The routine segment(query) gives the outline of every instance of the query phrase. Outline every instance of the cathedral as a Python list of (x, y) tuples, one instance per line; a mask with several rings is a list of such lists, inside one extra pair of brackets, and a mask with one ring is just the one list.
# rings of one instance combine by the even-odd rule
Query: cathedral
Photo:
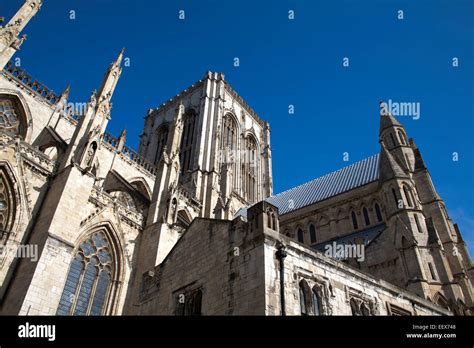
[(234, 90), (222, 73), (208, 72), (201, 79), (146, 114), (137, 152), (127, 147), (125, 129), (117, 138), (106, 131), (111, 117), (111, 101), (122, 72), (123, 49), (107, 69), (100, 87), (92, 92), (82, 113), (68, 106), (69, 87), (58, 96), (15, 64), (11, 58), (25, 41), (23, 30), (41, 8), (42, 0), (26, 0), (13, 17), (0, 26), (0, 315), (472, 315), (474, 267), (458, 226), (453, 222), (433, 183), (421, 152), (400, 122), (381, 105), (379, 140), (379, 153), (277, 195), (273, 191), (270, 127)]

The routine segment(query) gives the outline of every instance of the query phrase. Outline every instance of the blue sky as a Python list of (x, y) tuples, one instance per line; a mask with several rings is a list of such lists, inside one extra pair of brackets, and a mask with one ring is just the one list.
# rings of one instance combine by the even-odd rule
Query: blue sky
[[(436, 187), (454, 220), (458, 222), (472, 253), (474, 245), (473, 145), (474, 55), (474, 1), (392, 1), (388, 0), (342, 1), (242, 1), (200, 0), (180, 1), (110, 0), (78, 1), (45, 0), (42, 9), (26, 28), (28, 38), (17, 55), (21, 60), (22, 67), (40, 81), (58, 93), (71, 83), (71, 101), (86, 101), (92, 90), (99, 87), (104, 71), (122, 47), (126, 48), (125, 56), (130, 58), (130, 67), (125, 67), (113, 99), (114, 105), (108, 130), (117, 136), (123, 127), (128, 129), (128, 145), (136, 149), (146, 110), (157, 106), (201, 78), (206, 70), (223, 72), (230, 83), (259, 115), (270, 122), (273, 157), (274, 191), (280, 192), (378, 152), (379, 100), (421, 103), (421, 118), (399, 117), (409, 136), (414, 138), (424, 157)], [(10, 18), (23, 0), (2, 0), (1, 15)], [(178, 10), (185, 10), (185, 20), (178, 20)], [(295, 20), (288, 20), (288, 10), (295, 10)], [(234, 56), (240, 58), (240, 67), (233, 67)], [(295, 114), (288, 114), (289, 104), (295, 105)], [(460, 59), (458, 68), (452, 66), (453, 57)], [(349, 162), (343, 162), (343, 152), (349, 152)], [(459, 153), (459, 162), (452, 161), (453, 152)], [(349, 67), (343, 67), (343, 57), (349, 58)], [(404, 19), (398, 20), (398, 9), (403, 11)], [(70, 10), (75, 11), (75, 20), (70, 19)]]

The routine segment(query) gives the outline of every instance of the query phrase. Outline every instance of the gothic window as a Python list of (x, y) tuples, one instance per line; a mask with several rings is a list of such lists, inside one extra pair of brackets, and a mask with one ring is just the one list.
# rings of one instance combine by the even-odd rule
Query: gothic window
[(304, 243), (304, 234), (303, 230), (299, 228), (297, 232), (297, 234), (298, 242), (303, 243)]
[(167, 143), (168, 137), (168, 128), (165, 124), (159, 128), (159, 129), (157, 133), (157, 145), (155, 159), (154, 163), (157, 165), (162, 156), (165, 147)]
[(368, 211), (366, 207), (364, 207), (363, 210), (364, 221), (366, 226), (369, 226), (370, 225), (370, 221)]
[(398, 131), (398, 133), (400, 140), (401, 144), (406, 145), (405, 137), (404, 136), (402, 132), (400, 131)]
[(351, 310), (353, 316), (360, 316), (361, 314), (358, 303), (357, 302), (354, 298), (351, 298), (350, 302)]
[(300, 306), (301, 315), (305, 316), (310, 314), (311, 306), (311, 293), (310, 288), (306, 281), (305, 280), (301, 280), (299, 284), (299, 288)]
[(18, 111), (18, 108), (14, 106), (16, 104), (12, 99), (2, 98), (0, 101), (0, 129), (3, 129), (11, 133), (17, 134), (23, 137), (26, 135), (26, 129), (24, 123), (20, 121), (22, 119)]
[(236, 123), (231, 115), (227, 114), (224, 119), (223, 130), (222, 136), (221, 147), (224, 159), (222, 160), (231, 165), (228, 167), (231, 168), (233, 180), (232, 184), (235, 188), (237, 175), (236, 174), (236, 161), (237, 139), (237, 128)]
[(242, 178), (242, 188), (244, 193), (244, 197), (250, 202), (254, 202), (258, 199), (257, 190), (258, 185), (257, 178), (257, 145), (255, 139), (251, 136), (246, 136), (245, 141), (244, 162), (242, 166), (243, 170), (241, 174)]
[(310, 238), (311, 244), (317, 243), (316, 242), (316, 230), (313, 224), (310, 224), (309, 228)]
[(358, 224), (356, 215), (354, 211), (351, 212), (351, 217), (354, 230), (357, 230), (358, 228)]
[(370, 311), (368, 307), (365, 303), (362, 303), (360, 306), (360, 311), (363, 316), (368, 316), (370, 315)]
[(406, 200), (408, 208), (413, 206), (413, 202), (411, 194), (411, 190), (406, 187), (408, 186), (403, 185), (403, 190)]
[(380, 206), (377, 204), (379, 203), (375, 203), (374, 207), (376, 215), (377, 221), (380, 222), (383, 220), (382, 217)]
[(317, 289), (313, 288), (312, 293), (312, 300), (313, 310), (313, 314), (317, 316), (322, 315), (321, 306), (321, 300), (319, 295), (317, 291)]
[(390, 137), (392, 142), (393, 147), (395, 147), (396, 143), (394, 138), (393, 133), (390, 133)]
[(437, 280), (436, 274), (432, 263), (430, 262), (428, 262), (428, 265), (432, 281), (433, 280)]
[(12, 193), (10, 181), (9, 181), (5, 172), (0, 167), (0, 242), (7, 239), (12, 227), (15, 211), (15, 206), (14, 197)]
[(272, 225), (274, 230), (277, 230), (277, 225), (276, 216), (274, 212), (272, 212), (271, 215)]
[(418, 215), (419, 214), (414, 214), (415, 221), (417, 229), (419, 233), (423, 233), (423, 232), (420, 221)]
[(273, 229), (271, 212), (269, 209), (267, 212), (267, 222), (268, 228)]
[(196, 316), (201, 315), (202, 297), (202, 293), (201, 289), (197, 289), (188, 293), (181, 293), (177, 295), (176, 300), (176, 305), (175, 314), (179, 316)]
[(182, 133), (180, 148), (180, 165), (182, 174), (186, 174), (188, 170), (192, 169), (192, 153), (194, 141), (195, 131), (198, 119), (197, 114), (192, 110), (189, 112), (187, 112), (184, 118), (184, 125)]
[(351, 297), (350, 302), (350, 303), (352, 315), (357, 316), (367, 316), (371, 315), (371, 312), (367, 303), (360, 299), (352, 298)]
[(398, 199), (394, 188), (391, 189), (393, 197), (395, 202), (395, 206), (398, 207)]
[(57, 311), (57, 315), (101, 315), (105, 314), (105, 308), (111, 288), (113, 283), (114, 259), (109, 241), (101, 230), (90, 235), (85, 241), (81, 243), (71, 264)]

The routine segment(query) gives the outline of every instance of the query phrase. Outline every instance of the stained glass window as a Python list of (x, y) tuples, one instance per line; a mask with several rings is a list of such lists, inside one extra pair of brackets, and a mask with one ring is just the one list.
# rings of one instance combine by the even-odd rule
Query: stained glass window
[(57, 311), (57, 315), (102, 315), (111, 283), (113, 268), (113, 257), (109, 242), (103, 232), (95, 232), (82, 242), (71, 264), (64, 288)]
[(13, 194), (11, 189), (12, 187), (11, 183), (8, 179), (6, 172), (0, 168), (0, 241), (3, 241), (7, 239), (13, 225), (15, 213), (15, 198)]
[(0, 100), (0, 127), (7, 130), (11, 132), (18, 133), (19, 127), (19, 120), (12, 101), (7, 99), (3, 99), (5, 100)]

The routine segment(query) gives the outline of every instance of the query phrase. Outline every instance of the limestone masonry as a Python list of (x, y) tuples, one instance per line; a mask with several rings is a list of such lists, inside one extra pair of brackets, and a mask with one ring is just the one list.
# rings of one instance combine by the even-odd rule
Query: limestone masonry
[(118, 138), (107, 133), (112, 97), (122, 71), (123, 49), (108, 68), (99, 89), (91, 93), (82, 113), (68, 106), (69, 87), (60, 95), (56, 95), (10, 61), (25, 39), (20, 33), (41, 8), (42, 0), (27, 0), (11, 20), (0, 28), (0, 254), (0, 313), (20, 315), (392, 315), (471, 315), (473, 311), (473, 266), (461, 233), (449, 216), (444, 202), (436, 191), (420, 151), (394, 116), (382, 109), (380, 120), (380, 153), (277, 195), (272, 192), (270, 128), (241, 98), (220, 73), (207, 72), (202, 79), (157, 108), (148, 110), (137, 153), (125, 145), (126, 130)]

